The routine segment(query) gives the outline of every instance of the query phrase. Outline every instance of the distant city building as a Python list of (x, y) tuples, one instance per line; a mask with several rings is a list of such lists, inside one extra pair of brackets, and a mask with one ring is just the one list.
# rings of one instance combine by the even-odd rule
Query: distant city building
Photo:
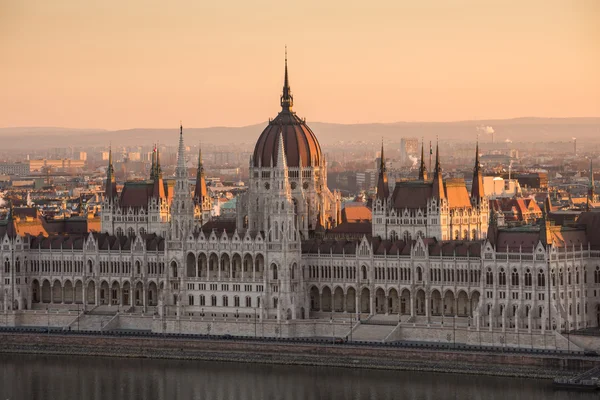
[(127, 156), (128, 161), (141, 161), (141, 156), (140, 152), (129, 152)]
[[(523, 188), (537, 189), (546, 190), (548, 187), (548, 174), (544, 172), (536, 172), (532, 173), (513, 173), (512, 178), (516, 179), (519, 183), (519, 185)], [(503, 176), (508, 178), (508, 173)]]
[(513, 197), (521, 194), (521, 189), (519, 183), (516, 179), (505, 179), (501, 177), (488, 176), (484, 176), (483, 179), (484, 192), (485, 196), (491, 199), (494, 199), (498, 197)]
[(356, 185), (358, 190), (367, 190), (375, 186), (377, 181), (377, 170), (372, 169), (361, 172), (356, 172)]
[(402, 138), (400, 145), (400, 163), (403, 164), (410, 162), (409, 156), (412, 155), (414, 156), (418, 154), (419, 142), (417, 138)]
[(229, 176), (239, 175), (240, 171), (240, 169), (238, 168), (226, 168), (218, 170), (219, 174)]
[(30, 174), (30, 162), (19, 162), (15, 163), (0, 163), (0, 175), (13, 175), (22, 176)]
[(65, 159), (52, 160), (52, 159), (38, 159), (29, 161), (30, 167), (30, 171), (41, 171), (45, 168), (49, 167), (53, 169), (58, 169), (63, 170), (83, 168), (85, 165), (85, 161), (81, 160)]
[(82, 151), (78, 153), (78, 159), (82, 161), (86, 161), (87, 159), (87, 152)]

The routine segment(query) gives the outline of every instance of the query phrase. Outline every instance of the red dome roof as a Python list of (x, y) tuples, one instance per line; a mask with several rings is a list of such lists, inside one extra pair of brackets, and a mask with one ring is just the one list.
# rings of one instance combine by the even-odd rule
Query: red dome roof
[(253, 161), (255, 167), (270, 167), (276, 164), (278, 148), (278, 139), (280, 131), (283, 136), (286, 158), (288, 167), (298, 167), (301, 160), (303, 167), (319, 164), (321, 160), (321, 149), (318, 141), (315, 135), (305, 122), (299, 118), (296, 114), (290, 111), (284, 110), (264, 129), (257, 142), (254, 150)]
[(302, 119), (299, 118), (291, 109), (293, 105), (293, 98), (289, 84), (287, 66), (287, 57), (286, 55), (285, 68), (285, 74), (283, 90), (281, 101), (282, 110), (275, 119), (271, 120), (260, 136), (255, 147), (253, 157), (253, 163), (254, 167), (270, 167), (276, 165), (279, 133), (281, 132), (283, 137), (287, 163), (288, 167), (298, 167), (301, 161), (303, 167), (318, 165), (321, 161), (321, 148), (315, 135)]

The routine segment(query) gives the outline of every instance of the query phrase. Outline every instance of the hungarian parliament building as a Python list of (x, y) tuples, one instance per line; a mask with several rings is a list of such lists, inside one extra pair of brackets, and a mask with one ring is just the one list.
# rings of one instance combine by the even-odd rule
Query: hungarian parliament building
[(325, 336), (332, 326), (338, 336), (359, 335), (360, 326), (391, 325), (385, 339), (437, 340), (435, 331), (458, 327), (464, 331), (463, 341), (473, 340), (469, 332), (525, 332), (541, 336), (600, 325), (600, 213), (583, 212), (574, 226), (557, 226), (550, 220), (548, 210), (535, 224), (513, 228), (500, 227), (484, 193), (478, 150), (474, 149), (473, 185), (469, 192), (464, 180), (442, 177), (443, 151), (436, 147), (434, 169), (428, 172), (422, 156), (418, 179), (388, 184), (383, 145), (375, 198), (369, 202), (373, 218), (368, 223), (345, 221), (340, 194), (327, 188), (327, 161), (313, 130), (294, 112), (286, 61), (281, 110), (259, 136), (249, 163), (248, 191), (238, 197), (235, 216), (228, 219), (211, 216), (212, 200), (208, 194), (201, 153), (194, 186), (190, 185), (186, 166), (183, 128), (179, 132), (178, 160), (173, 185), (163, 181), (159, 152), (154, 153), (149, 180), (128, 182), (118, 191), (110, 156), (106, 180), (99, 232), (89, 230), (36, 234), (27, 226), (34, 223), (15, 207), (0, 226), (1, 239), (0, 304), (8, 324), (21, 325), (68, 325), (76, 319), (82, 325), (96, 313), (113, 315), (112, 327), (207, 333), (251, 334), (258, 325), (264, 335)]

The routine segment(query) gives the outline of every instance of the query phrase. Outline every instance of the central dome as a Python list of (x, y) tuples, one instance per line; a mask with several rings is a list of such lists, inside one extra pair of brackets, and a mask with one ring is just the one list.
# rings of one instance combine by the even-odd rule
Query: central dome
[(285, 75), (283, 91), (281, 98), (281, 102), (282, 110), (275, 119), (269, 121), (268, 125), (263, 131), (256, 144), (253, 155), (253, 163), (254, 167), (261, 167), (268, 168), (275, 165), (277, 158), (279, 133), (282, 133), (288, 167), (298, 167), (301, 163), (303, 167), (314, 166), (319, 165), (321, 161), (321, 149), (318, 141), (315, 135), (310, 128), (306, 125), (305, 121), (299, 118), (291, 109), (293, 105), (293, 97), (289, 85), (287, 66), (287, 58), (286, 56), (285, 67)]

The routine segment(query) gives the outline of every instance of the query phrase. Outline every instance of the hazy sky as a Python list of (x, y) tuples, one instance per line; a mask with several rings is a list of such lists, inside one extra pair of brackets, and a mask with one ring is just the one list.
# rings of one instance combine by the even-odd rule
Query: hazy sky
[(218, 125), (237, 126), (260, 122), (277, 115), (283, 76), (284, 44), (288, 46), (290, 78), (297, 113), (309, 121), (352, 123), (358, 122), (431, 121), (537, 116), (546, 117), (600, 116), (600, 1), (507, 0), (411, 0), (305, 0), (297, 1), (265, 0), (84, 0), (0, 0), (0, 126), (53, 126), (105, 128), (176, 127), (181, 119), (186, 127), (202, 127)]

